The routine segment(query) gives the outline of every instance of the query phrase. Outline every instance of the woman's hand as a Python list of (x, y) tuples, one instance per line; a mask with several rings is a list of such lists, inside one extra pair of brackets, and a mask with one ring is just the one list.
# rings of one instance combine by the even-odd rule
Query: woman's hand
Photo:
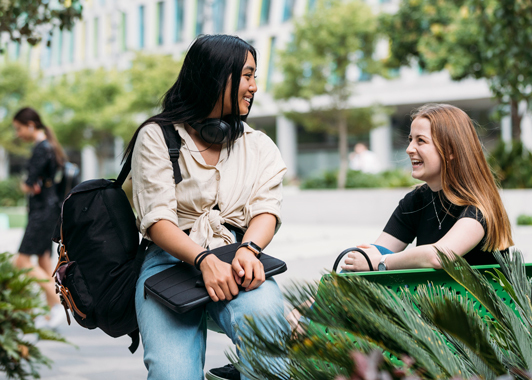
[(25, 182), (21, 183), (21, 189), (24, 193), (34, 195), (39, 194), (41, 191), (41, 187), (36, 183), (32, 186), (31, 187), (24, 183)]
[[(358, 252), (350, 252), (346, 255), (348, 256), (345, 260), (345, 264), (340, 267), (344, 270), (353, 271), (370, 271), (368, 264), (366, 260), (362, 254)], [(377, 270), (380, 260), (382, 256), (378, 249), (375, 246), (366, 244), (356, 246), (366, 252), (372, 264), (374, 270)]]
[(263, 265), (253, 252), (243, 246), (242, 248), (238, 249), (232, 262), (232, 266), (234, 273), (238, 276), (240, 280), (239, 284), (248, 291), (258, 288), (265, 280), (265, 274)]
[(200, 267), (204, 283), (209, 295), (214, 302), (226, 300), (229, 301), (238, 295), (239, 291), (237, 283), (234, 276), (232, 267), (231, 265), (220, 260), (215, 255), (210, 254), (201, 262)]

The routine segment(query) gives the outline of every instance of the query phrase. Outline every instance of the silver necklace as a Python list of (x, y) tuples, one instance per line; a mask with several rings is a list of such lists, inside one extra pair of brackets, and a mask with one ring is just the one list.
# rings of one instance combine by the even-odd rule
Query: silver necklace
[(439, 230), (441, 230), (441, 227), (442, 223), (446, 217), (448, 213), (445, 213), (445, 215), (441, 221), (440, 221), (437, 210), (436, 211), (435, 200), (433, 193), (432, 196), (432, 201), (434, 208), (435, 212), (439, 225)]

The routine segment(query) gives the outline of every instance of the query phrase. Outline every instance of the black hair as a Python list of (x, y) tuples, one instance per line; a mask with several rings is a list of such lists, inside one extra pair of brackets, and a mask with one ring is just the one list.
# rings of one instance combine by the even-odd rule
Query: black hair
[(241, 122), (246, 120), (247, 115), (240, 115), (238, 97), (239, 87), (243, 68), (249, 51), (256, 61), (256, 51), (251, 45), (238, 37), (227, 35), (204, 35), (199, 37), (193, 42), (186, 55), (180, 72), (175, 83), (165, 94), (162, 103), (162, 112), (151, 117), (142, 123), (133, 136), (124, 154), (124, 161), (132, 152), (140, 129), (151, 123), (186, 123), (191, 125), (207, 118), (214, 108), (221, 95), (223, 109), (224, 95), (229, 77), (231, 77), (231, 114), (222, 118), (232, 126), (227, 140), (229, 152), (235, 142), (243, 134), (243, 126)]
[(48, 127), (43, 123), (39, 114), (36, 110), (30, 107), (26, 107), (17, 111), (12, 119), (26, 126), (28, 126), (31, 121), (34, 124), (36, 129), (44, 130), (47, 139), (53, 149), (57, 165), (62, 168), (68, 159), (63, 149), (59, 143), (52, 129)]

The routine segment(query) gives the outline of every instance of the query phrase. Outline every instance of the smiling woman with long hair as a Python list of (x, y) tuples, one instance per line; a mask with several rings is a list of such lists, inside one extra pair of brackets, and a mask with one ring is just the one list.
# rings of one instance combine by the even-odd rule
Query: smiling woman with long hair
[[(471, 265), (497, 264), (493, 254), (494, 250), (504, 251), (513, 245), (510, 223), (493, 176), (487, 163), (473, 123), (465, 112), (454, 106), (443, 104), (427, 104), (413, 113), (407, 153), (412, 163), (412, 177), (425, 182), (402, 199), (374, 245), (364, 244), (358, 246), (367, 252), (374, 267), (383, 270), (431, 267), (439, 268), (440, 264), (436, 253), (438, 249), (448, 254), (453, 253), (464, 257)], [(351, 252), (345, 261), (344, 270), (368, 270), (368, 264), (361, 255)], [(417, 237), (417, 247), (404, 249)]]
[[(279, 151), (271, 139), (261, 132), (253, 130), (244, 122), (250, 111), (257, 88), (255, 80), (256, 54), (254, 47), (237, 37), (223, 35), (201, 36), (190, 47), (177, 80), (164, 96), (162, 112), (150, 118), (138, 128), (125, 154), (132, 154), (133, 201), (138, 215), (137, 222), (141, 234), (152, 242), (148, 247), (137, 285), (136, 300), (137, 318), (144, 348), (144, 361), (149, 373), (147, 378), (159, 380), (170, 379), (202, 380), (205, 359), (206, 313), (220, 326), (236, 345), (240, 345), (237, 328), (243, 325), (245, 314), (259, 321), (262, 315), (283, 315), (283, 298), (274, 279), (265, 279), (263, 266), (247, 243), (260, 249), (269, 244), (280, 224), (281, 185), (286, 168)], [(144, 283), (146, 279), (182, 261), (193, 264), (197, 258), (206, 289), (213, 301), (204, 307), (181, 314), (175, 313), (150, 297), (144, 298)], [(161, 128), (156, 123), (171, 123), (181, 138), (179, 165), (184, 180), (175, 185), (172, 164)], [(235, 242), (243, 242), (231, 264), (224, 263), (214, 255), (201, 256), (206, 251)], [(287, 329), (288, 325), (278, 328)]]

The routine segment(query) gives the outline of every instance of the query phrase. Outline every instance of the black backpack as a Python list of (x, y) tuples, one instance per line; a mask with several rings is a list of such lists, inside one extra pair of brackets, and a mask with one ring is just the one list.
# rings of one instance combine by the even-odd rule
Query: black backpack
[(81, 183), (81, 173), (79, 167), (75, 164), (70, 162), (66, 162), (61, 170), (61, 178), (56, 184), (56, 190), (60, 201), (63, 201), (70, 192), (74, 187)]
[[(53, 240), (58, 243), (59, 260), (54, 272), (56, 287), (70, 323), (69, 309), (77, 322), (82, 326), (89, 329), (99, 328), (112, 337), (119, 337), (127, 334), (131, 336), (133, 342), (129, 348), (133, 354), (138, 347), (139, 335), (135, 309), (135, 290), (140, 268), (143, 262), (148, 241), (144, 239), (139, 246), (139, 235), (131, 206), (122, 186), (131, 169), (131, 153), (116, 180), (98, 179), (83, 182), (72, 189), (62, 204), (61, 215)], [(174, 171), (174, 177), (176, 185), (182, 180), (178, 162), (181, 139), (172, 124), (161, 126), (168, 147)]]

